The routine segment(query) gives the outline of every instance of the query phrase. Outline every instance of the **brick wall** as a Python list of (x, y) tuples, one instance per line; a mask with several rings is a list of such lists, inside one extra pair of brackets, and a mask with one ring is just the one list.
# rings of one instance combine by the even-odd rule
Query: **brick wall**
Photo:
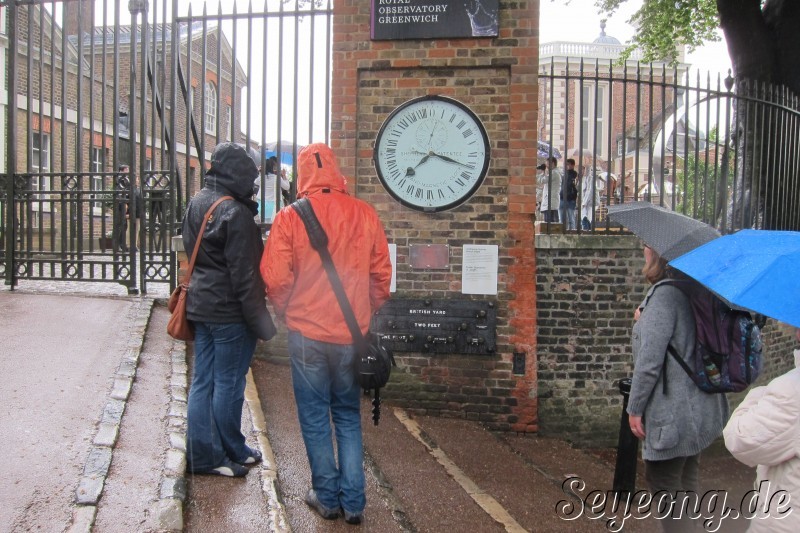
[[(498, 295), (484, 298), (498, 301), (498, 354), (487, 356), (399, 354), (400, 366), (385, 394), (417, 413), (438, 414), (480, 420), (493, 428), (521, 431), (536, 431), (536, 366), (533, 361), (535, 329), (533, 267), (534, 180), (537, 100), (538, 0), (499, 3), (499, 38), (384, 41), (370, 41), (370, 3), (362, 0), (342, 0), (335, 3), (334, 23), (331, 145), (339, 156), (343, 172), (350, 177), (351, 192), (372, 204), (385, 224), (389, 241), (397, 245), (397, 297), (467, 299), (461, 292), (461, 245), (466, 244), (497, 244), (500, 252)], [(483, 122), (490, 137), (491, 163), (485, 183), (470, 201), (454, 210), (435, 214), (424, 214), (401, 207), (382, 189), (371, 160), (375, 137), (383, 121), (395, 107), (412, 98), (436, 93), (454, 98), (469, 106)], [(450, 269), (441, 271), (412, 271), (408, 264), (409, 244), (450, 244)], [(525, 374), (512, 375), (512, 353), (528, 354)]]
[[(612, 446), (616, 444), (623, 401), (617, 386), (618, 380), (631, 376), (633, 367), (630, 342), (634, 311), (649, 287), (640, 273), (644, 263), (638, 238), (628, 236), (604, 236), (536, 235), (537, 326), (537, 347), (539, 418), (539, 433), (567, 438), (579, 445)], [(763, 332), (765, 344), (765, 368), (757, 384), (763, 384), (793, 367), (794, 328), (769, 320)], [(728, 395), (732, 407), (739, 404), (745, 393)]]

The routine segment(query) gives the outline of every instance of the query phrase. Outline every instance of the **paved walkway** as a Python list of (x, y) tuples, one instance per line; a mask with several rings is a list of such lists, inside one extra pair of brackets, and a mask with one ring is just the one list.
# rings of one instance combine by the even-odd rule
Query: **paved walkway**
[[(122, 294), (86, 295), (79, 286), (58, 296), (49, 285), (31, 283), (17, 291), (0, 290), (4, 346), (0, 366), (5, 379), (0, 384), (0, 431), (7, 443), (7, 470), (0, 483), (0, 531), (237, 531), (443, 531), (605, 531), (607, 522), (578, 513), (580, 501), (565, 495), (564, 480), (576, 476), (585, 483), (578, 495), (611, 489), (614, 450), (574, 450), (567, 442), (530, 435), (494, 434), (471, 422), (414, 416), (385, 402), (380, 426), (371, 425), (369, 398), (362, 405), (368, 491), (364, 524), (356, 529), (340, 521), (323, 521), (302, 502), (310, 477), (296, 417), (288, 365), (278, 343), (261, 344), (249, 378), (243, 427), (252, 445), (261, 447), (267, 460), (242, 480), (203, 476), (185, 476), (185, 421), (188, 375), (186, 346), (167, 337), (165, 330), (168, 313), (161, 302)], [(735, 507), (752, 485), (753, 471), (733, 459), (718, 446), (703, 457), (703, 488), (728, 491), (728, 506)], [(626, 520), (624, 531), (659, 531), (657, 521), (639, 517)], [(746, 523), (725, 519), (719, 531), (744, 531)], [(719, 516), (720, 508), (707, 515)]]

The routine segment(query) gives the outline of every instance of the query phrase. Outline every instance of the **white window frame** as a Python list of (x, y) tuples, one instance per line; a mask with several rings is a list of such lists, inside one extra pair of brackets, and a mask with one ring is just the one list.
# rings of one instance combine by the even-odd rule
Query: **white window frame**
[[(575, 147), (581, 146), (590, 151), (596, 151), (598, 157), (608, 160), (608, 142), (607, 138), (608, 132), (609, 104), (607, 97), (609, 86), (607, 82), (594, 83), (585, 81), (577, 84), (575, 106), (575, 114), (581, 114), (574, 135), (574, 143)], [(594, 128), (590, 127), (595, 118), (595, 110), (597, 110), (597, 121)], [(600, 106), (596, 107), (599, 101)]]
[(205, 118), (205, 133), (213, 135), (216, 133), (217, 121), (217, 93), (215, 85), (210, 81), (205, 82), (205, 104), (204, 108)]
[[(105, 155), (103, 147), (91, 147), (91, 155), (90, 170), (93, 175), (91, 177), (90, 187), (96, 195), (98, 191), (102, 193), (103, 187), (104, 176), (96, 174), (101, 174), (104, 172), (105, 162)], [(92, 214), (97, 215), (103, 215), (103, 207), (102, 202), (92, 202)]]
[(188, 97), (188, 107), (187, 112), (189, 115), (193, 115), (194, 109), (194, 94), (195, 90), (193, 86), (191, 86), (190, 88), (189, 86)]
[[(50, 172), (51, 149), (50, 134), (39, 131), (32, 132), (31, 147), (31, 168), (33, 175), (31, 178), (31, 186), (32, 190), (49, 190), (51, 186), (50, 176), (41, 176), (42, 182), (36, 174)], [(36, 211), (41, 210), (48, 212), (52, 210), (49, 202), (37, 203), (39, 202), (32, 202), (32, 210)], [(42, 200), (48, 199), (50, 195), (35, 193), (34, 198)]]
[(227, 120), (226, 135), (226, 141), (230, 142), (232, 139), (233, 120), (232, 111), (232, 106), (226, 105)]

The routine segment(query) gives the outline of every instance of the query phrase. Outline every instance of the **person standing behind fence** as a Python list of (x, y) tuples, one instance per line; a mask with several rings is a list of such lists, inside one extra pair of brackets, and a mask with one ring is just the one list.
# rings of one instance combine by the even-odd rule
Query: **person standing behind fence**
[(566, 160), (566, 168), (565, 173), (562, 179), (562, 184), (559, 196), (560, 199), (559, 208), (560, 221), (564, 224), (564, 230), (576, 230), (576, 203), (578, 194), (576, 186), (577, 180), (577, 173), (574, 168), (575, 166), (575, 160), (571, 158)]
[(264, 285), (257, 271), (263, 250), (263, 242), (254, 218), (257, 208), (252, 198), (254, 182), (258, 172), (256, 163), (243, 145), (224, 143), (217, 146), (211, 156), (211, 166), (205, 177), (204, 187), (189, 201), (182, 225), (182, 238), (186, 251), (193, 250), (206, 212), (214, 202), (224, 196), (233, 196), (218, 205), (209, 220), (203, 234), (187, 294), (187, 317), (195, 327), (194, 368), (188, 403), (187, 426), (187, 468), (190, 473), (241, 477), (247, 474), (247, 468), (261, 461), (261, 453), (247, 446), (241, 430), (241, 420), (246, 376), (258, 339), (268, 340), (277, 332), (266, 306)]
[(581, 221), (582, 229), (588, 231), (594, 229), (595, 225), (595, 212), (600, 204), (600, 194), (604, 189), (605, 185), (602, 179), (596, 178), (595, 170), (588, 166), (586, 166), (584, 175), (581, 179)]
[(562, 174), (561, 170), (557, 168), (558, 160), (554, 157), (550, 157), (547, 162), (547, 170), (538, 176), (537, 182), (542, 188), (542, 195), (540, 209), (543, 215), (543, 222), (558, 223), (559, 221), (558, 211), (559, 207), (559, 193), (561, 189), (562, 178)]
[(259, 190), (256, 195), (259, 206), (259, 212), (263, 215), (265, 222), (271, 222), (276, 211), (276, 202), (275, 193), (276, 183), (280, 178), (281, 196), (286, 200), (286, 194), (290, 188), (290, 184), (285, 175), (285, 171), (279, 168), (277, 157), (273, 156), (267, 159), (265, 168), (266, 174), (263, 178), (259, 175), (256, 181), (256, 184)]
[[(632, 340), (634, 370), (627, 410), (631, 432), (643, 442), (643, 457), (645, 464), (645, 478), (652, 493), (670, 493), (672, 498), (653, 500), (664, 505), (675, 504), (674, 510), (682, 508), (684, 491), (699, 491), (698, 469), (700, 453), (720, 436), (729, 414), (728, 402), (725, 394), (711, 394), (701, 391), (676, 361), (666, 361), (668, 347), (672, 347), (692, 368), (695, 355), (695, 320), (688, 297), (678, 287), (660, 282), (678, 274), (667, 266), (667, 261), (646, 245), (644, 249), (645, 264), (643, 273), (652, 286), (635, 313)], [(673, 517), (661, 521), (664, 532), (682, 533), (693, 530), (698, 524), (687, 519), (684, 511), (682, 519), (677, 519), (678, 513), (666, 515), (665, 507), (658, 506), (659, 515)]]
[[(293, 208), (287, 206), (277, 214), (268, 237), (260, 269), (277, 317), (286, 323), (293, 386), (301, 430), (311, 470), (311, 486), (306, 495), (305, 502), (325, 519), (336, 519), (342, 510), (347, 523), (358, 524), (366, 504), (360, 410), (360, 390), (355, 379), (355, 348), (354, 343), (317, 251), (311, 246), (303, 221)], [(326, 144), (318, 143), (303, 148), (298, 157), (298, 196), (308, 198), (328, 238), (328, 248), (362, 332), (366, 334), (373, 314), (389, 299), (392, 270), (387, 241), (382, 224), (374, 209), (363, 201), (349, 196), (334, 154)], [(333, 450), (331, 418), (335, 429), (337, 453)]]
[(130, 198), (129, 187), (129, 177), (130, 167), (127, 165), (119, 165), (118, 172), (115, 176), (114, 200), (114, 204), (112, 218), (112, 245), (115, 252), (127, 253), (128, 249), (127, 242), (128, 238), (127, 234)]

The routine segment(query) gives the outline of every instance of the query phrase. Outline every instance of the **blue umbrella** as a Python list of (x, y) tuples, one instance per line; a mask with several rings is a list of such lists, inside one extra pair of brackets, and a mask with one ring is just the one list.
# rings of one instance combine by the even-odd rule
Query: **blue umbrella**
[(742, 230), (736, 233), (715, 239), (673, 260), (668, 264), (693, 278), (724, 299), (733, 306), (750, 310), (800, 328), (800, 232), (757, 230)]
[[(265, 158), (276, 156), (277, 158), (277, 152), (279, 148), (281, 153), (280, 158), (280, 163), (284, 165), (293, 165), (293, 158), (295, 150), (295, 143), (291, 141), (281, 140), (279, 141), (273, 141), (264, 144)], [(297, 145), (296, 150), (298, 154), (304, 147), (304, 145)]]

